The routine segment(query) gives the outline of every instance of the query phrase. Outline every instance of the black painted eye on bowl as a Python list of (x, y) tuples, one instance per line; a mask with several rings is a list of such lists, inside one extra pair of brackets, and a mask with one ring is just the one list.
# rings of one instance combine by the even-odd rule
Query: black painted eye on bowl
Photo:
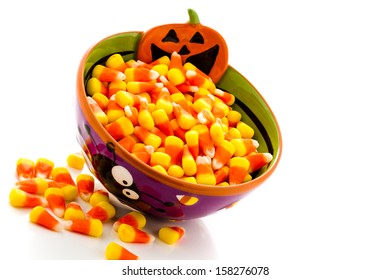
[(112, 175), (116, 182), (125, 187), (130, 186), (133, 184), (133, 178), (129, 171), (125, 168), (123, 166), (117, 165), (113, 167), (111, 171), (112, 173)]

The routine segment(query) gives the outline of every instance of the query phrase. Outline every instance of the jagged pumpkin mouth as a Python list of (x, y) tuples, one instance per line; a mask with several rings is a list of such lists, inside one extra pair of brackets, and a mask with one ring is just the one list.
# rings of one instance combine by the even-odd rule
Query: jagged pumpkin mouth
[[(219, 46), (218, 44), (200, 53), (189, 56), (186, 58), (185, 62), (189, 62), (196, 66), (199, 69), (206, 74), (209, 74), (212, 69), (214, 65), (219, 52)], [(163, 56), (171, 57), (171, 53), (167, 52), (156, 45), (152, 43), (151, 46), (151, 52), (153, 61), (158, 59)], [(181, 55), (186, 55), (190, 53), (187, 47), (183, 46), (178, 53)]]

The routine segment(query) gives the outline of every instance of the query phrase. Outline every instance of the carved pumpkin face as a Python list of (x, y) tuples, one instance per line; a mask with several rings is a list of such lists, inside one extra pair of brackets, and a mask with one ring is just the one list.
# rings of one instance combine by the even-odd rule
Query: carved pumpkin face
[(183, 63), (190, 62), (206, 74), (210, 76), (215, 83), (219, 81), (228, 66), (228, 51), (226, 43), (222, 36), (214, 30), (201, 24), (195, 11), (188, 9), (190, 20), (187, 24), (168, 24), (155, 27), (144, 33), (140, 41), (138, 48), (138, 59), (147, 63), (149, 63), (165, 55), (170, 57), (171, 53), (175, 51), (181, 55)]

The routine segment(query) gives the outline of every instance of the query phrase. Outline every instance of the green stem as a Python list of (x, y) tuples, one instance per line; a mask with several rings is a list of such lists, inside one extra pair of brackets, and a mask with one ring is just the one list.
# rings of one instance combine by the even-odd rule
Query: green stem
[(188, 9), (188, 14), (190, 19), (189, 22), (191, 24), (199, 24), (200, 22), (198, 15), (193, 9)]

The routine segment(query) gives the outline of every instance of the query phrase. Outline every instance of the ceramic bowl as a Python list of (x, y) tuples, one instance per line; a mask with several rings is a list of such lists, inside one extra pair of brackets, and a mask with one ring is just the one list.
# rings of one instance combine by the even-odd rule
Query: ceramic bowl
[(103, 64), (110, 55), (117, 53), (121, 54), (126, 60), (136, 59), (137, 44), (142, 34), (141, 32), (126, 32), (110, 36), (93, 45), (83, 56), (79, 66), (77, 77), (77, 88), (76, 109), (78, 130), (77, 139), (81, 146), (89, 169), (109, 192), (113, 196), (121, 203), (139, 211), (163, 218), (177, 220), (185, 220), (203, 217), (225, 208), (230, 207), (259, 187), (274, 171), (278, 164), (282, 148), (281, 134), (276, 118), (267, 103), (251, 83), (232, 67), (230, 65), (221, 80), (217, 83), (217, 87), (234, 94), (236, 99), (235, 103), (232, 107), (242, 114), (242, 120), (251, 126), (255, 131), (254, 137), (259, 143), (258, 152), (270, 152), (273, 156), (273, 160), (254, 175), (251, 181), (236, 185), (222, 187), (190, 183), (161, 173), (135, 158), (113, 139), (95, 117), (87, 103), (85, 87), (94, 66), (98, 64)]

